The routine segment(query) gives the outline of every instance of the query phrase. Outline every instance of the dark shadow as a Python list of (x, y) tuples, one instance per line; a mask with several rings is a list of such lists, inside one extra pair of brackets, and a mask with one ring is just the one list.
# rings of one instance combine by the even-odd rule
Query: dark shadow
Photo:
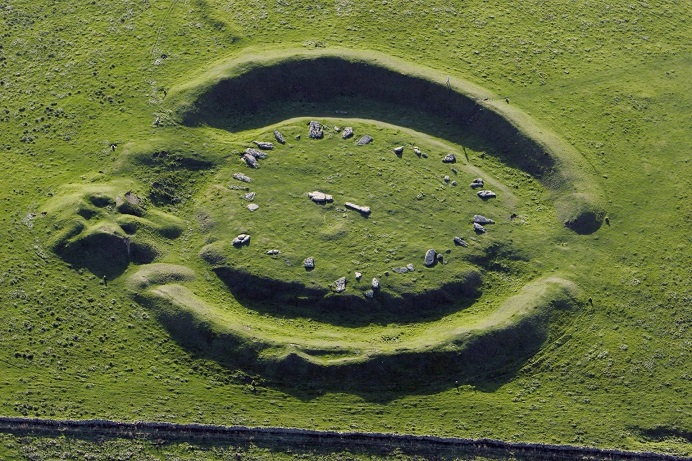
[(267, 126), (296, 116), (335, 117), (344, 118), (344, 110), (351, 117), (373, 119), (430, 133), (476, 150), (488, 150), (508, 164), (540, 178), (554, 169), (554, 160), (535, 142), (521, 133), (507, 120), (465, 95), (451, 91), (444, 85), (363, 62), (354, 62), (334, 57), (316, 57), (279, 63), (271, 66), (253, 68), (241, 75), (219, 82), (199, 97), (193, 109), (181, 115), (183, 123), (189, 125), (208, 125), (233, 132)]
[(394, 323), (401, 324), (438, 320), (448, 314), (465, 309), (472, 305), (480, 295), (481, 278), (478, 272), (470, 271), (462, 275), (457, 282), (444, 284), (437, 289), (415, 294), (405, 293), (398, 296), (380, 290), (376, 291), (373, 299), (367, 299), (360, 295), (344, 293), (333, 293), (326, 288), (313, 288), (296, 281), (290, 282), (262, 277), (226, 266), (213, 268), (216, 274), (226, 285), (236, 300), (248, 309), (277, 318), (310, 318), (320, 322), (346, 327), (360, 327), (372, 324), (385, 325)]

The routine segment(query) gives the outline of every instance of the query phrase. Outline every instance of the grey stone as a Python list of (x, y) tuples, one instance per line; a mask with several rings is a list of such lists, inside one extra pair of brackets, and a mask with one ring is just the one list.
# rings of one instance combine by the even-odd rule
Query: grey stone
[(252, 148), (248, 148), (243, 152), (252, 156), (256, 159), (266, 159), (268, 156), (268, 154), (259, 150)]
[(484, 182), (482, 178), (475, 178), (470, 185), (471, 188), (481, 188), (484, 186)]
[(473, 225), (474, 231), (478, 233), (486, 233), (486, 229), (480, 224), (474, 222)]
[(485, 199), (494, 198), (497, 196), (496, 195), (493, 191), (489, 190), (482, 190), (478, 192), (477, 193), (478, 197), (482, 198), (480, 199)]
[(456, 158), (455, 154), (451, 153), (447, 154), (442, 160), (443, 163), (454, 163), (456, 162)]
[(364, 296), (368, 299), (373, 299), (374, 297), (374, 290), (371, 289), (364, 292)]
[(257, 211), (255, 210), (259, 209), (259, 205), (252, 203), (247, 205), (247, 209), (252, 212)]
[(355, 276), (356, 280), (360, 281), (361, 277), (362, 277), (362, 273), (360, 272), (355, 272)]
[(452, 187), (453, 186), (457, 186), (457, 184), (458, 184), (456, 180), (455, 180), (451, 182)]
[(328, 194), (323, 193), (318, 191), (308, 192), (308, 196), (313, 202), (322, 204), (320, 203), (332, 202), (333, 200), (333, 196)]
[(235, 238), (233, 239), (232, 244), (235, 246), (239, 246), (243, 245), (248, 244), (250, 239), (250, 235), (246, 234), (240, 234)]
[(277, 255), (281, 253), (280, 250), (276, 249), (269, 249), (271, 250), (267, 250), (266, 253), (268, 255)]
[(413, 264), (412, 263), (408, 263), (410, 264), (406, 264), (408, 265), (406, 266), (409, 272), (414, 272), (415, 270), (415, 268)]
[(393, 150), (396, 155), (401, 156), (403, 154), (404, 148), (403, 146), (399, 146), (395, 148)]
[(435, 264), (436, 252), (434, 249), (430, 249), (425, 253), (424, 263), (427, 267), (431, 267)]
[(244, 155), (243, 153), (242, 159), (246, 164), (248, 166), (252, 168), (258, 168), (259, 164), (257, 160), (253, 155), (245, 153)]
[(420, 157), (422, 153), (420, 149), (416, 146), (413, 149), (415, 154)]
[(372, 281), (371, 285), (372, 289), (376, 290), (379, 289), (380, 285), (379, 281), (377, 278), (373, 278)]
[(315, 265), (315, 261), (313, 257), (309, 257), (304, 260), (303, 264), (306, 269), (314, 269)]
[(371, 211), (370, 207), (357, 205), (350, 202), (346, 202), (344, 205), (348, 208), (355, 210), (365, 215), (370, 215)]
[(428, 154), (424, 152), (422, 152), (421, 155), (423, 158), (428, 158)]
[(309, 124), (309, 137), (313, 139), (322, 139), (324, 135), (322, 127), (320, 123), (316, 121), (310, 121)]
[(453, 240), (456, 245), (464, 247), (468, 247), (468, 243), (460, 237), (459, 236), (455, 236)]
[(363, 135), (356, 144), (360, 146), (366, 145), (374, 141), (372, 137), (368, 135)]
[(273, 147), (273, 143), (269, 142), (257, 141), (253, 141), (253, 142), (259, 149), (268, 150), (272, 150), (274, 146)]
[(352, 127), (346, 127), (343, 132), (342, 135), (342, 139), (347, 139), (354, 135), (353, 129)]
[(252, 182), (252, 179), (249, 177), (241, 173), (234, 173), (233, 176), (234, 179), (244, 182), (248, 183)]
[(444, 259), (444, 257), (442, 253), (438, 253), (436, 256), (436, 259), (439, 261), (437, 262), (443, 263)]
[(254, 192), (248, 192), (242, 196), (243, 199), (249, 201), (253, 201), (256, 195), (256, 193)]
[(285, 139), (281, 132), (277, 130), (274, 130), (273, 133), (276, 140), (278, 142), (281, 144), (285, 144)]
[(450, 181), (450, 177), (447, 175), (445, 175), (443, 179), (444, 179), (444, 181), (448, 183)]
[(396, 273), (406, 273), (408, 272), (408, 268), (404, 266), (405, 267), (398, 267), (391, 269)]
[(347, 280), (346, 277), (341, 277), (334, 282), (335, 290), (338, 293), (345, 291), (346, 287)]
[(485, 217), (481, 215), (474, 215), (473, 220), (474, 223), (483, 224), (493, 224), (496, 222), (491, 219)]
[(230, 185), (229, 184), (228, 188), (232, 190), (249, 191), (249, 187), (248, 186)]

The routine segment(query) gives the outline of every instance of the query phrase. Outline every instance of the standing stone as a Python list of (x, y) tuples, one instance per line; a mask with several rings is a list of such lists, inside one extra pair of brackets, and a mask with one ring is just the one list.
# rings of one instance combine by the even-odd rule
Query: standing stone
[(425, 253), (424, 264), (428, 267), (430, 267), (434, 265), (436, 258), (436, 252), (434, 249), (430, 249)]
[(315, 265), (315, 261), (313, 257), (309, 257), (304, 260), (303, 264), (306, 269), (314, 269)]
[(376, 290), (379, 289), (380, 285), (379, 281), (377, 278), (373, 278), (372, 281), (371, 285), (372, 289)]
[(269, 142), (255, 141), (252, 142), (260, 149), (267, 150), (272, 150), (274, 146), (273, 147), (273, 143)]
[(333, 196), (328, 194), (323, 193), (318, 191), (308, 192), (308, 196), (313, 202), (321, 204), (327, 202), (332, 202), (333, 200)]
[(240, 234), (235, 238), (233, 239), (232, 244), (235, 246), (240, 246), (249, 243), (250, 237), (250, 235), (246, 234)]
[(485, 217), (481, 215), (474, 215), (473, 220), (474, 223), (482, 224), (493, 224), (496, 222), (491, 219)]
[(374, 141), (372, 137), (368, 135), (363, 135), (357, 143), (358, 146), (361, 146), (366, 145)]
[(347, 280), (346, 277), (341, 277), (334, 282), (335, 290), (338, 293), (345, 291), (346, 287)]
[(420, 149), (416, 146), (413, 149), (415, 154), (419, 157), (420, 157), (422, 153)]
[(310, 121), (309, 124), (309, 137), (313, 139), (322, 139), (324, 135), (322, 127), (320, 123), (316, 121)]
[(474, 222), (473, 225), (474, 231), (476, 231), (478, 233), (486, 233), (486, 229), (481, 225), (479, 224)]
[(285, 144), (285, 139), (281, 132), (277, 130), (274, 130), (273, 133), (276, 140), (278, 142), (281, 144)]
[(353, 129), (352, 127), (346, 127), (343, 132), (342, 135), (342, 139), (347, 139), (354, 135)]
[(252, 179), (249, 177), (241, 173), (234, 173), (233, 176), (234, 179), (244, 182), (248, 183), (252, 182)]
[(357, 205), (350, 202), (347, 202), (343, 205), (347, 208), (349, 208), (357, 211), (361, 213), (361, 214), (368, 215), (372, 212), (371, 211), (370, 207)]
[(412, 263), (408, 263), (410, 264), (406, 264), (408, 265), (406, 266), (409, 272), (414, 272), (415, 270), (415, 268), (413, 264)]
[(456, 158), (455, 154), (451, 153), (447, 154), (442, 160), (443, 163), (454, 163), (456, 162)]
[(243, 199), (249, 201), (253, 201), (256, 195), (256, 193), (254, 192), (248, 192), (242, 196)]
[(252, 148), (248, 148), (243, 152), (252, 156), (256, 159), (266, 159), (268, 156), (268, 154), (259, 150)]
[(455, 236), (453, 240), (456, 245), (464, 247), (468, 247), (468, 243), (460, 237), (459, 236)]
[(246, 164), (248, 166), (252, 168), (258, 168), (259, 164), (257, 160), (253, 155), (246, 153), (242, 155), (242, 159)]
[(355, 277), (357, 281), (361, 281), (360, 280), (362, 276), (362, 273), (360, 272), (355, 272)]
[(370, 289), (364, 292), (364, 296), (368, 299), (373, 299), (374, 297), (374, 290)]
[(393, 150), (396, 155), (401, 156), (403, 154), (404, 148), (403, 146), (399, 146), (395, 148)]
[(482, 190), (478, 192), (477, 193), (478, 197), (482, 198), (480, 199), (485, 199), (494, 198), (497, 196), (496, 195), (493, 191), (489, 190)]
[(475, 178), (470, 185), (471, 188), (481, 188), (484, 186), (484, 182), (482, 178)]
[(451, 178), (447, 175), (445, 175), (443, 179), (444, 179), (445, 182), (449, 183), (450, 179)]

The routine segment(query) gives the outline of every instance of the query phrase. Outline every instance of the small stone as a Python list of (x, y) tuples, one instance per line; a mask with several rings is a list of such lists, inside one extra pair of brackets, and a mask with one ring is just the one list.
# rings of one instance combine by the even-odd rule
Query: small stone
[(453, 240), (455, 244), (456, 245), (464, 247), (468, 247), (468, 243), (460, 237), (459, 236), (455, 236)]
[(494, 198), (497, 196), (496, 195), (493, 191), (489, 190), (482, 190), (478, 192), (477, 193), (478, 197), (482, 198), (480, 199), (485, 199)]
[(421, 154), (422, 158), (428, 158), (428, 154), (424, 152), (422, 153)]
[(233, 239), (232, 244), (235, 246), (240, 246), (249, 243), (250, 237), (250, 235), (246, 234), (240, 234), (235, 238)]
[(424, 263), (427, 267), (430, 267), (434, 265), (437, 252), (433, 249), (429, 249), (425, 254)]
[(234, 179), (244, 182), (248, 183), (252, 182), (252, 179), (249, 177), (241, 173), (234, 173), (233, 176)]
[(368, 215), (372, 212), (371, 211), (370, 207), (357, 205), (350, 202), (347, 202), (344, 204), (346, 208), (349, 208), (357, 211), (361, 213), (361, 214)]
[(268, 255), (277, 255), (281, 253), (280, 250), (276, 249), (269, 249), (271, 250), (267, 250), (266, 253)]
[(273, 147), (273, 143), (269, 142), (257, 141), (253, 141), (253, 142), (259, 149), (268, 150), (272, 150), (274, 146)]
[(422, 154), (421, 150), (416, 146), (413, 149), (415, 154), (420, 157)]
[(281, 132), (277, 130), (274, 130), (273, 133), (276, 140), (278, 142), (281, 144), (285, 144), (285, 139)]
[(486, 233), (486, 229), (481, 225), (477, 223), (474, 222), (473, 225), (474, 231), (478, 233)]
[(444, 257), (442, 253), (438, 253), (436, 256), (436, 259), (439, 261), (437, 262), (443, 263)]
[(456, 158), (455, 154), (451, 153), (447, 154), (442, 160), (443, 163), (454, 163), (456, 162)]
[(408, 272), (408, 268), (406, 267), (398, 267), (391, 269), (396, 273), (406, 273)]
[(371, 289), (364, 292), (364, 296), (368, 299), (373, 299), (374, 297), (374, 291)]
[(368, 135), (365, 135), (360, 138), (360, 140), (356, 143), (359, 147), (360, 146), (366, 145), (374, 141), (372, 137)]
[(353, 129), (352, 127), (346, 127), (343, 132), (342, 135), (342, 139), (347, 139), (354, 135)]
[(451, 186), (457, 186), (458, 184), (456, 180), (455, 180), (451, 182)]
[(480, 188), (484, 186), (484, 182), (482, 178), (475, 178), (470, 185), (471, 188)]
[(245, 153), (244, 155), (243, 153), (242, 159), (246, 164), (248, 166), (252, 168), (258, 168), (259, 166), (258, 162), (256, 158), (250, 154)]
[(404, 148), (403, 146), (399, 146), (395, 148), (393, 150), (396, 155), (401, 156), (403, 154)]
[(379, 281), (377, 278), (373, 278), (372, 281), (371, 285), (372, 289), (376, 290), (379, 289), (380, 285)]
[(320, 204), (333, 201), (333, 196), (328, 194), (323, 193), (318, 191), (308, 192), (308, 197), (314, 202)]
[(413, 264), (412, 263), (408, 263), (410, 264), (406, 264), (408, 265), (406, 266), (409, 272), (414, 272), (415, 270), (415, 268)]
[(243, 152), (252, 156), (256, 159), (266, 159), (268, 156), (268, 154), (259, 150), (252, 148), (248, 148)]
[(483, 224), (493, 224), (496, 222), (491, 219), (485, 217), (481, 215), (474, 215), (473, 217), (473, 221), (474, 223)]
[(248, 192), (242, 196), (243, 199), (249, 201), (253, 201), (256, 195), (256, 193), (254, 192)]
[(252, 203), (247, 205), (247, 209), (252, 212), (257, 211), (255, 210), (259, 209), (259, 205)]
[(335, 290), (338, 293), (345, 291), (346, 287), (347, 280), (346, 277), (341, 277), (334, 282)]
[(304, 260), (303, 264), (306, 269), (314, 269), (315, 265), (315, 261), (313, 257), (309, 257)]
[(313, 139), (322, 139), (324, 135), (322, 127), (320, 123), (316, 121), (310, 121), (309, 124), (309, 137)]
[(448, 183), (449, 181), (450, 183), (450, 177), (447, 175), (445, 175), (443, 179), (444, 179), (444, 181)]
[(361, 277), (362, 277), (362, 273), (360, 272), (355, 272), (355, 276), (356, 280), (360, 281)]
[(334, 128), (333, 128), (336, 133), (337, 133), (341, 132), (341, 128), (338, 126), (334, 126)]
[(301, 139), (301, 135), (299, 134), (298, 133), (295, 137), (296, 140), (300, 140)]

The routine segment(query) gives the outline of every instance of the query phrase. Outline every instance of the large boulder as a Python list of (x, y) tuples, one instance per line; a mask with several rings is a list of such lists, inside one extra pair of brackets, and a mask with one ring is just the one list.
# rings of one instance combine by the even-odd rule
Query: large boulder
[(342, 135), (342, 139), (347, 139), (353, 136), (354, 132), (352, 127), (346, 127), (343, 132)]
[(454, 163), (456, 162), (456, 158), (455, 154), (451, 153), (447, 154), (442, 160), (443, 163)]
[(368, 135), (365, 135), (360, 138), (360, 139), (356, 144), (360, 146), (366, 145), (374, 141), (372, 137)]
[(485, 217), (481, 215), (474, 215), (473, 218), (473, 222), (476, 223), (483, 225), (488, 224), (493, 224), (496, 222), (491, 219)]
[(315, 265), (315, 262), (314, 257), (309, 257), (304, 260), (303, 265), (305, 268), (306, 269), (310, 270), (314, 269)]
[(497, 194), (490, 190), (482, 190), (478, 192), (477, 193), (478, 197), (482, 198), (480, 199), (484, 199), (495, 198)]
[(436, 260), (436, 256), (437, 254), (435, 250), (434, 249), (430, 249), (426, 252), (425, 256), (424, 261), (425, 266), (430, 267), (431, 267), (435, 264)]
[(240, 246), (244, 245), (249, 244), (250, 239), (250, 235), (248, 234), (240, 234), (235, 238), (233, 239), (232, 244), (235, 246)]
[(275, 129), (273, 133), (276, 140), (278, 142), (281, 144), (285, 144), (285, 139), (281, 132)]
[(313, 139), (322, 139), (324, 135), (322, 127), (320, 123), (316, 121), (310, 121), (309, 124), (309, 137)]

